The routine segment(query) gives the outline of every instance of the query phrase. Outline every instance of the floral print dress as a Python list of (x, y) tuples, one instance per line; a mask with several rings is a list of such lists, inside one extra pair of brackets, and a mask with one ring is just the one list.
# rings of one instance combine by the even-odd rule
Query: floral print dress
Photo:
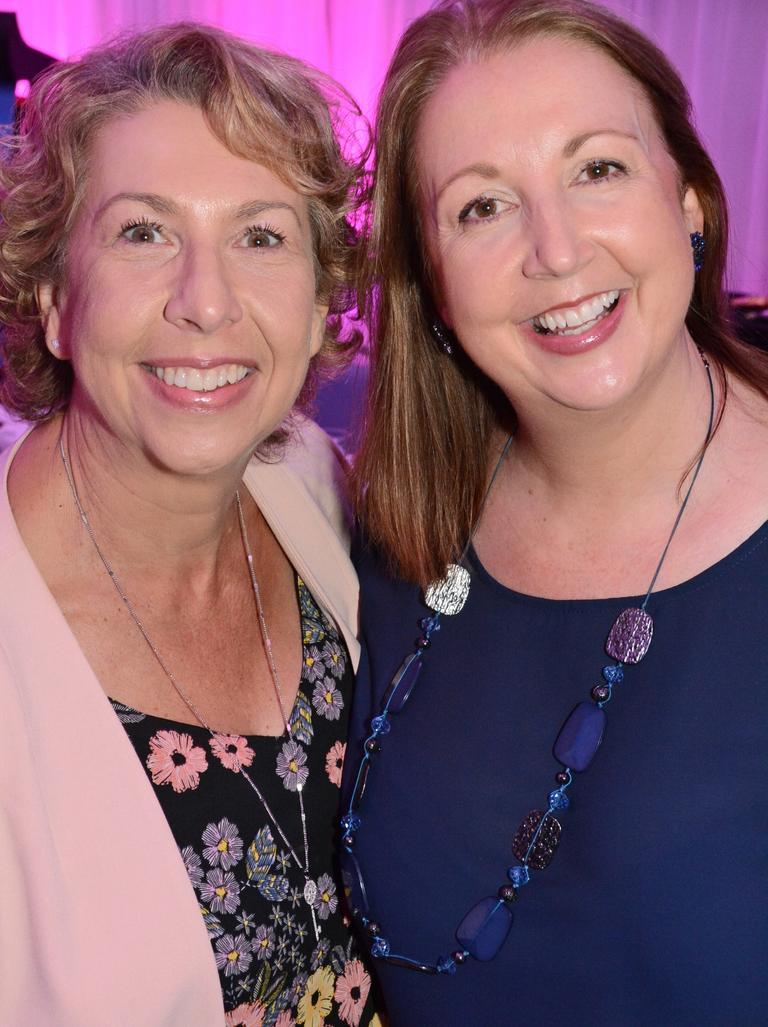
[[(112, 705), (124, 726), (148, 774), (176, 840), (207, 929), (222, 986), (227, 1027), (335, 1027), (380, 1027), (374, 1010), (370, 976), (358, 956), (340, 905), (333, 865), (334, 836), (353, 675), (344, 641), (319, 609), (304, 582), (297, 578), (303, 645), (301, 684), (289, 720), (291, 737), (212, 735), (205, 729), (144, 714), (111, 699)], [(297, 789), (301, 783), (307, 822), (310, 874), (317, 887), (311, 906), (304, 898), (305, 878), (240, 768), (244, 768), (261, 792), (298, 857), (303, 861), (304, 853)], [(313, 914), (321, 935), (314, 935)]]

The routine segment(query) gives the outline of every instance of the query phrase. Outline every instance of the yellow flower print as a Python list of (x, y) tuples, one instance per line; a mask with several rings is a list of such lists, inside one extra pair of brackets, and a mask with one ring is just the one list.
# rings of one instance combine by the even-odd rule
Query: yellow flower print
[(323, 966), (313, 973), (307, 980), (304, 992), (298, 1003), (296, 1024), (303, 1024), (307, 1027), (324, 1027), (326, 1017), (331, 1012), (335, 983), (335, 975), (329, 966)]

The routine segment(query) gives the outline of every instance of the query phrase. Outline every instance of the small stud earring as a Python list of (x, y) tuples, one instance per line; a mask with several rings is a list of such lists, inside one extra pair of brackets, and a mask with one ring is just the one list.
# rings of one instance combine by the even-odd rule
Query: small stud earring
[(430, 331), (438, 346), (442, 352), (448, 356), (452, 356), (454, 351), (454, 339), (453, 335), (447, 327), (438, 318), (432, 318), (429, 323)]
[(57, 337), (50, 340), (50, 346), (52, 350), (58, 351), (60, 348), (60, 341)]
[(704, 237), (700, 232), (696, 231), (690, 234), (690, 238), (693, 255), (694, 268), (697, 273), (702, 269), (704, 253), (706, 246), (706, 242)]

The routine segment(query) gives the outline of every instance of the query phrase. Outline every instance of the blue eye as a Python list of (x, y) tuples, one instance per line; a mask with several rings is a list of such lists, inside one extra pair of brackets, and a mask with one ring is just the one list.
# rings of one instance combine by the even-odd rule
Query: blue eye
[(158, 223), (145, 218), (141, 218), (127, 222), (120, 228), (120, 235), (129, 242), (139, 244), (148, 244), (162, 242), (162, 236), (163, 226)]
[(268, 225), (255, 225), (247, 229), (245, 237), (246, 241), (246, 246), (250, 248), (272, 248), (278, 246), (285, 241), (285, 236), (274, 228)]

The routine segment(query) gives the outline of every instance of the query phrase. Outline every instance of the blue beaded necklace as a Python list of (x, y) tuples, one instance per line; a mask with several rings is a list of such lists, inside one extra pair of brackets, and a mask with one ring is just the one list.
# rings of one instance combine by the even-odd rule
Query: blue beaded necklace
[[(471, 534), (457, 563), (450, 565), (444, 579), (427, 589), (424, 599), (432, 614), (419, 620), (420, 635), (391, 680), (365, 740), (349, 804), (340, 822), (342, 831), (341, 863), (345, 886), (349, 889), (352, 915), (368, 941), (372, 958), (427, 974), (454, 974), (470, 957), (480, 961), (493, 960), (505, 942), (513, 922), (513, 906), (522, 888), (532, 880), (530, 872), (548, 868), (559, 844), (563, 826), (554, 814), (566, 811), (571, 803), (567, 791), (573, 782), (573, 774), (588, 769), (602, 741), (607, 719), (604, 707), (611, 699), (614, 686), (623, 682), (625, 666), (639, 663), (649, 649), (654, 626), (646, 608), (700, 471), (713, 430), (715, 411), (714, 387), (709, 362), (699, 350), (707, 374), (710, 398), (709, 418), (705, 441), (684, 497), (642, 603), (621, 611), (611, 628), (604, 649), (614, 662), (602, 668), (602, 681), (591, 689), (589, 701), (580, 701), (568, 715), (556, 738), (552, 752), (562, 767), (555, 775), (556, 788), (548, 792), (546, 809), (534, 809), (525, 816), (514, 835), (511, 848), (518, 862), (507, 869), (507, 880), (494, 895), (482, 899), (469, 910), (453, 932), (458, 947), (432, 961), (422, 961), (393, 951), (382, 927), (369, 910), (364, 879), (356, 851), (356, 836), (362, 826), (360, 810), (370, 769), (392, 727), (391, 719), (403, 710), (417, 682), (433, 635), (441, 629), (440, 616), (458, 614), (469, 593), (470, 577), (464, 563), (475, 533)], [(512, 441), (510, 436), (498, 460), (484, 498), (481, 514)]]

